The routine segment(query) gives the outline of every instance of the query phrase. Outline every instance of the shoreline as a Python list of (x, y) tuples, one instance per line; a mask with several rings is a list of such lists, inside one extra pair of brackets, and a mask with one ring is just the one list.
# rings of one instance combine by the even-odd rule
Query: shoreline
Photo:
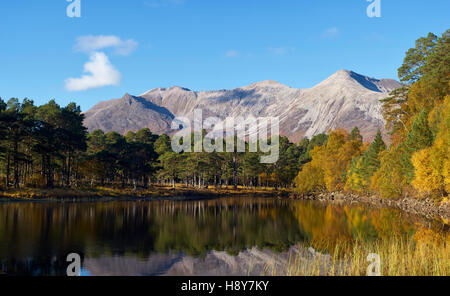
[(307, 200), (339, 205), (346, 204), (351, 205), (362, 204), (378, 208), (392, 208), (416, 215), (422, 216), (429, 219), (440, 218), (450, 222), (450, 201), (443, 203), (430, 199), (404, 198), (400, 199), (382, 199), (374, 195), (359, 195), (341, 192), (321, 193), (306, 195), (302, 195), (297, 193), (291, 189), (259, 189), (240, 188), (236, 189), (232, 188), (206, 188), (176, 187), (154, 186), (148, 189), (141, 189), (137, 190), (100, 187), (94, 188), (68, 189), (61, 188), (51, 189), (36, 189), (26, 188), (16, 190), (12, 189), (4, 191), (0, 191), (0, 202), (23, 201), (108, 201), (115, 200), (132, 201), (143, 200), (154, 201), (163, 200), (186, 201), (221, 198), (224, 197), (248, 197), (287, 198), (297, 200)]
[(82, 201), (91, 200), (176, 200), (180, 201), (185, 200), (198, 200), (212, 198), (253, 196), (258, 197), (289, 197), (292, 192), (287, 190), (261, 189), (235, 188), (205, 188), (175, 187), (177, 188), (159, 186), (155, 186), (148, 189), (139, 189), (135, 191), (131, 189), (124, 189), (100, 187), (96, 188), (64, 189), (65, 188), (45, 189), (36, 189), (26, 188), (16, 190), (12, 189), (4, 191), (0, 191), (0, 201), (47, 201), (70, 200)]
[(428, 219), (440, 218), (448, 223), (450, 220), (450, 200), (444, 203), (440, 203), (434, 200), (427, 198), (423, 199), (413, 198), (389, 199), (383, 199), (374, 195), (370, 196), (358, 195), (350, 193), (336, 192), (329, 193), (319, 193), (312, 195), (302, 195), (294, 194), (293, 199), (317, 201), (322, 203), (335, 204), (340, 204), (338, 205), (346, 204), (350, 205), (361, 204), (367, 205), (376, 208), (389, 208), (396, 209), (415, 215), (424, 217)]

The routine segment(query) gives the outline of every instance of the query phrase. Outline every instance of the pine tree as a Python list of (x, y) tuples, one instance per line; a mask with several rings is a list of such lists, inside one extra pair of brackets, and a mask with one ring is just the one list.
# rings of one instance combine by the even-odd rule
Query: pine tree
[(359, 131), (358, 127), (354, 127), (354, 128), (351, 132), (350, 136), (350, 140), (354, 140), (361, 141), (362, 143), (363, 139), (363, 138), (361, 134), (360, 133), (360, 129)]
[(381, 152), (385, 150), (386, 149), (386, 145), (384, 142), (380, 131), (378, 131), (376, 136), (374, 140), (367, 151), (366, 152), (363, 157), (364, 159), (363, 163), (366, 168), (366, 173), (365, 177), (367, 178), (373, 175), (374, 172), (380, 167), (379, 154)]
[(380, 130), (378, 132), (374, 140), (371, 144), (366, 152), (360, 157), (353, 159), (351, 167), (348, 173), (347, 181), (346, 185), (346, 189), (350, 189), (358, 191), (362, 191), (367, 189), (370, 183), (370, 179), (380, 166), (379, 154), (387, 148), (382, 138)]
[(408, 135), (404, 144), (400, 145), (399, 149), (403, 150), (401, 161), (403, 166), (403, 170), (409, 184), (414, 178), (414, 167), (411, 161), (412, 154), (420, 150), (427, 148), (431, 146), (433, 142), (433, 134), (428, 124), (428, 113), (424, 110), (422, 110), (419, 115), (417, 115), (413, 123), (410, 131)]
[(431, 146), (433, 141), (433, 134), (428, 124), (428, 113), (423, 109), (418, 116), (416, 116), (410, 131), (405, 142), (408, 149), (414, 152)]

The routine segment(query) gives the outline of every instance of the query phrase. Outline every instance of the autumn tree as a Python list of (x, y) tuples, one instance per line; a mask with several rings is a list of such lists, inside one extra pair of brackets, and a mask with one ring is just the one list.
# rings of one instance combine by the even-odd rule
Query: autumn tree
[(418, 39), (415, 47), (410, 49), (406, 54), (403, 64), (399, 69), (399, 76), (402, 81), (409, 84), (391, 93), (390, 97), (383, 100), (383, 114), (387, 123), (386, 128), (392, 132), (392, 146), (386, 151), (382, 153), (380, 168), (375, 174), (372, 181), (372, 187), (378, 190), (382, 197), (393, 198), (403, 196), (405, 191), (409, 191), (411, 183), (420, 193), (439, 195), (445, 194), (445, 178), (448, 165), (448, 143), (444, 134), (448, 132), (448, 127), (440, 124), (449, 113), (445, 113), (445, 101), (450, 89), (449, 79), (450, 75), (450, 30), (447, 30), (440, 38), (431, 33), (426, 37)]
[(405, 188), (407, 184), (406, 177), (404, 174), (401, 159), (403, 152), (399, 147), (391, 146), (391, 148), (380, 153), (380, 167), (371, 179), (370, 185), (370, 189), (379, 193), (382, 198), (395, 199), (403, 196)]
[[(347, 172), (350, 167), (352, 159), (360, 155), (362, 151), (362, 142), (359, 140), (351, 140), (350, 135), (346, 130), (338, 129), (330, 133), (328, 137), (327, 144), (323, 146), (318, 146), (311, 151), (312, 162), (305, 168), (305, 166), (296, 178), (296, 186), (301, 190), (300, 188), (318, 188), (322, 186), (331, 191), (343, 190), (347, 177)], [(323, 184), (316, 183), (311, 183), (311, 176), (308, 174), (313, 174), (317, 176), (324, 176), (317, 180), (323, 182)], [(312, 185), (305, 185), (303, 183)]]
[(412, 185), (422, 194), (430, 194), (441, 197), (449, 193), (450, 191), (450, 153), (449, 149), (450, 145), (450, 96), (447, 96), (444, 103), (443, 108), (440, 108), (439, 131), (437, 134), (436, 139), (431, 147), (420, 150), (413, 154), (412, 159), (412, 163), (414, 167), (415, 175)]
[(302, 169), (299, 173), (295, 180), (295, 182), (297, 189), (300, 193), (312, 193), (320, 191), (326, 189), (324, 178), (324, 170), (321, 168), (316, 166), (310, 162), (304, 165)]
[(310, 141), (308, 138), (305, 138), (300, 142), (298, 146), (301, 154), (299, 160), (300, 166), (304, 165), (312, 160), (311, 157), (310, 152), (316, 147), (325, 145), (328, 139), (328, 135), (323, 133), (322, 133), (312, 137)]
[(374, 140), (371, 144), (366, 152), (361, 156), (353, 159), (351, 167), (349, 171), (346, 185), (346, 189), (361, 191), (367, 190), (370, 184), (370, 179), (380, 166), (379, 154), (387, 148), (382, 138), (381, 132), (379, 130)]
[(388, 98), (382, 100), (383, 106), (383, 114), (386, 121), (386, 128), (398, 137), (394, 139), (394, 143), (404, 140), (416, 115), (423, 111), (429, 112), (437, 104), (443, 101), (445, 96), (449, 93), (450, 89), (449, 81), (450, 77), (450, 30), (448, 30), (439, 38), (431, 33), (426, 37), (421, 38), (416, 41), (416, 46), (408, 50), (405, 57), (402, 65), (398, 70), (400, 81), (408, 83), (399, 89), (393, 91)]
[(404, 153), (402, 155), (401, 159), (405, 176), (410, 183), (413, 180), (414, 176), (414, 169), (413, 165), (411, 161), (412, 154), (420, 150), (431, 146), (433, 142), (433, 136), (428, 124), (428, 115), (423, 109), (422, 112), (418, 115), (416, 117), (409, 132), (404, 145), (400, 145), (400, 149), (402, 149)]

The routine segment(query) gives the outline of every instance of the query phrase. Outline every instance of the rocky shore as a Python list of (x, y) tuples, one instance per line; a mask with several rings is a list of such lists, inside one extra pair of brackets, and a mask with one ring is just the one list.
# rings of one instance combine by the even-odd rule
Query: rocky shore
[(391, 199), (383, 199), (377, 196), (357, 195), (348, 193), (336, 192), (331, 193), (320, 193), (312, 195), (294, 195), (293, 198), (308, 200), (313, 200), (321, 202), (341, 204), (356, 204), (361, 203), (376, 207), (395, 208), (415, 215), (419, 215), (431, 219), (438, 217), (442, 218), (446, 220), (450, 220), (450, 202), (440, 203), (432, 199), (428, 198), (421, 199), (415, 198)]

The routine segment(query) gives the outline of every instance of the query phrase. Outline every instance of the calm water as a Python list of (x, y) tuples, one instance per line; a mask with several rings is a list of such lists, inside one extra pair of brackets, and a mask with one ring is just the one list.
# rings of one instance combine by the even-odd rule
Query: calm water
[(419, 224), (404, 213), (390, 209), (370, 210), (363, 207), (327, 206), (311, 202), (252, 198), (232, 198), (198, 201), (175, 202), (165, 201), (128, 201), (61, 203), (57, 202), (0, 202), (0, 274), (65, 275), (67, 266), (66, 258), (69, 253), (79, 253), (82, 259), (82, 274), (87, 275), (231, 275), (260, 274), (267, 262), (272, 261), (283, 264), (292, 253), (311, 252), (310, 246), (317, 248), (315, 242), (351, 241), (357, 238), (367, 240), (392, 236), (412, 236)]

